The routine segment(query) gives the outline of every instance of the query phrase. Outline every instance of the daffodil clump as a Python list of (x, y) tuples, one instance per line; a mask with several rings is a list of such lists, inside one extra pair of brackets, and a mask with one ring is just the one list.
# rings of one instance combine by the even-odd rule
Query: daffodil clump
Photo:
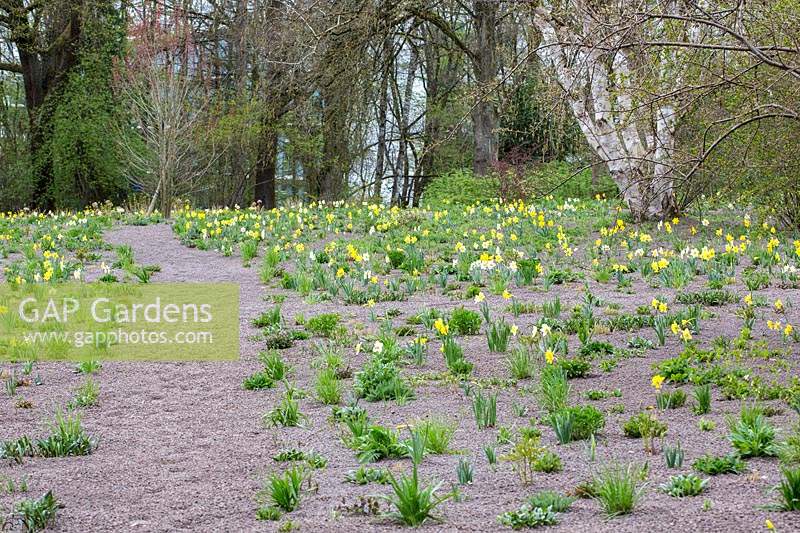
[(103, 233), (115, 219), (121, 219), (125, 212), (105, 206), (75, 212), (44, 213), (24, 211), (13, 213), (0, 213), (0, 259), (14, 253), (21, 254), (22, 258), (15, 258), (3, 268), (5, 280), (12, 285), (31, 283), (59, 282), (80, 279), (86, 265), (95, 263), (99, 257), (98, 251), (104, 247)]

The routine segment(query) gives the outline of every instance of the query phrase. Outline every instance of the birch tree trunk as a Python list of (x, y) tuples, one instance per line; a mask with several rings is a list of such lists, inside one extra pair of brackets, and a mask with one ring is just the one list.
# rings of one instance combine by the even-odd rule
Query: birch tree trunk
[(599, 17), (594, 16), (580, 0), (570, 0), (569, 4), (578, 20), (571, 24), (556, 16), (546, 7), (535, 9), (533, 21), (543, 38), (537, 53), (544, 64), (550, 67), (559, 84), (588, 145), (600, 160), (605, 163), (635, 221), (662, 219), (673, 216), (677, 211), (672, 165), (675, 146), (676, 113), (672, 104), (666, 97), (649, 106), (641, 106), (634, 98), (637, 81), (637, 69), (632, 66), (635, 62), (630, 48), (616, 46), (607, 38), (603, 46), (593, 46), (593, 36), (601, 35), (608, 26), (600, 26)]

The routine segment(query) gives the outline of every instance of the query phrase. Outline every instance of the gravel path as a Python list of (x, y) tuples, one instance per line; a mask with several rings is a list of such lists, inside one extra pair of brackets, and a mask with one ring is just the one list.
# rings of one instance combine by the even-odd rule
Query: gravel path
[[(337, 311), (351, 324), (370, 324), (368, 309), (325, 302), (308, 306), (298, 295), (260, 284), (257, 268), (243, 268), (240, 260), (181, 246), (167, 225), (117, 227), (106, 235), (111, 244), (131, 244), (137, 263), (161, 265), (153, 281), (233, 281), (241, 284), (241, 361), (223, 363), (106, 363), (96, 378), (101, 387), (100, 405), (85, 412), (84, 427), (101, 441), (98, 450), (88, 457), (26, 460), (23, 466), (0, 465), (0, 475), (18, 480), (26, 476), (32, 497), (52, 488), (62, 504), (55, 531), (275, 531), (280, 523), (255, 521), (255, 496), (267, 471), (275, 467), (271, 457), (280, 448), (297, 447), (319, 451), (330, 460), (328, 467), (315, 475), (316, 492), (305, 497), (298, 510), (286, 516), (306, 531), (362, 530), (391, 532), (399, 527), (381, 518), (355, 515), (349, 509), (360, 497), (388, 492), (381, 486), (358, 487), (341, 482), (346, 472), (358, 466), (353, 452), (338, 442), (338, 429), (329, 422), (330, 409), (309, 398), (301, 400), (301, 411), (309, 417), (307, 428), (265, 429), (259, 419), (281, 399), (283, 390), (243, 391), (242, 379), (259, 368), (250, 320), (271, 305), (264, 295), (283, 293), (288, 297), (282, 307), (284, 319), (293, 324), (295, 315)], [(596, 502), (580, 499), (552, 531), (753, 531), (763, 529), (766, 517), (782, 532), (798, 528), (790, 513), (781, 515), (756, 509), (770, 499), (765, 491), (779, 480), (776, 460), (753, 460), (748, 475), (713, 477), (707, 495), (681, 501), (656, 492), (654, 487), (676, 471), (666, 471), (661, 455), (645, 456), (640, 441), (623, 438), (619, 423), (653, 401), (648, 385), (653, 361), (676, 355), (672, 349), (651, 351), (646, 358), (623, 360), (615, 372), (572, 382), (575, 398), (588, 388), (622, 389), (626, 396), (593, 403), (604, 409), (618, 402), (625, 405), (625, 415), (608, 415), (606, 430), (598, 445), (598, 464), (587, 461), (584, 442), (557, 447), (551, 431), (545, 429), (543, 441), (563, 458), (564, 472), (550, 475), (537, 474), (531, 487), (522, 487), (507, 463), (489, 468), (483, 454), (483, 445), (493, 440), (497, 430), (476, 431), (468, 400), (457, 386), (427, 383), (417, 387), (417, 399), (402, 407), (389, 402), (367, 405), (372, 419), (384, 425), (400, 425), (424, 415), (442, 414), (459, 423), (452, 446), (467, 455), (476, 469), (475, 483), (463, 489), (464, 501), (447, 503), (442, 510), (443, 522), (427, 524), (424, 531), (496, 531), (498, 513), (518, 507), (529, 493), (547, 488), (569, 491), (601, 463), (612, 461), (649, 461), (651, 472), (649, 491), (633, 515), (612, 520), (603, 519)], [(20, 389), (19, 394), (33, 402), (34, 409), (17, 409), (6, 395), (0, 398), (0, 439), (43, 435), (54, 410), (66, 404), (84, 377), (72, 373), (70, 364), (42, 363), (35, 366), (43, 384)], [(680, 438), (687, 455), (685, 472), (695, 457), (707, 452), (723, 453), (731, 449), (725, 440), (724, 414), (738, 411), (737, 403), (715, 401), (710, 419), (717, 421), (717, 430), (705, 434), (697, 430), (688, 407), (663, 414), (670, 427), (669, 440)], [(502, 355), (487, 353), (483, 335), (461, 341), (479, 377), (506, 376)], [(291, 379), (308, 392), (313, 390), (312, 339), (281, 353), (296, 368)], [(425, 307), (452, 308), (459, 304), (439, 295), (421, 293), (411, 301), (378, 304), (375, 313), (394, 307), (402, 313), (396, 324)], [(534, 397), (503, 389), (498, 398), (498, 419), (502, 425), (527, 425), (527, 419), (512, 415), (513, 402), (537, 409)], [(445, 490), (454, 480), (458, 455), (428, 456), (420, 469), (424, 478), (446, 479)], [(580, 284), (559, 286), (545, 296), (530, 291), (526, 299), (537, 301), (560, 294), (566, 309), (579, 299)], [(722, 318), (704, 324), (703, 343), (722, 332), (729, 336), (735, 327)], [(641, 303), (644, 285), (633, 296), (610, 292), (599, 296), (622, 304), (628, 311)], [(443, 370), (438, 350), (430, 349), (426, 372)], [(10, 507), (20, 496), (0, 493), (0, 506)], [(363, 363), (365, 356), (349, 353), (349, 365), (355, 369)], [(791, 418), (788, 413), (772, 419), (777, 425), (787, 427)], [(626, 334), (610, 337), (616, 345), (624, 345)], [(406, 469), (407, 461), (389, 462), (391, 468)], [(518, 319), (521, 330), (533, 316)], [(702, 510), (705, 498), (711, 501), (710, 510)]]

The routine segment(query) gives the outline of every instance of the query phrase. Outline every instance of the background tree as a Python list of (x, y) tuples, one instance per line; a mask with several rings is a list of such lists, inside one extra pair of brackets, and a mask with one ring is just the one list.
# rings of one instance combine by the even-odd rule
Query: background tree
[(110, 75), (114, 57), (120, 54), (124, 37), (124, 14), (116, 3), (109, 0), (52, 0), (44, 2), (28, 2), (21, 0), (2, 0), (0, 4), (0, 23), (5, 39), (7, 58), (0, 62), (0, 70), (20, 74), (25, 88), (25, 103), (29, 121), (28, 138), (33, 186), (33, 201), (39, 208), (48, 209), (60, 205), (72, 207), (101, 199), (118, 199), (124, 187), (120, 180), (115, 161), (108, 159), (108, 139), (103, 134), (114, 119), (114, 98), (110, 91)]

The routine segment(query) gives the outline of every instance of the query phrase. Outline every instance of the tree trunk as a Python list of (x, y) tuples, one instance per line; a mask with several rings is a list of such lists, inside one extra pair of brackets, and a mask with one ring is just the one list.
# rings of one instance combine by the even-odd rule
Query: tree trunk
[[(410, 109), (414, 81), (419, 58), (416, 48), (412, 47), (410, 52), (411, 54), (407, 70), (405, 84), (401, 106), (399, 154), (401, 171), (400, 173), (403, 180), (403, 187), (401, 191), (397, 186), (393, 187), (393, 194), (392, 201), (393, 205), (400, 205), (407, 196), (410, 172), (410, 160), (408, 152), (409, 137)], [(397, 177), (394, 183), (398, 184)]]
[[(635, 221), (660, 220), (673, 216), (677, 211), (673, 177), (671, 173), (675, 139), (675, 111), (667, 101), (653, 107), (650, 117), (640, 118), (635, 112), (636, 72), (624, 50), (616, 50), (608, 56), (599, 49), (566, 44), (574, 41), (583, 42), (585, 36), (552, 15), (544, 8), (538, 8), (534, 13), (534, 22), (542, 35), (542, 42), (537, 52), (542, 62), (550, 66), (562, 88), (564, 96), (588, 144), (598, 159), (604, 161)], [(579, 30), (587, 34), (592, 32), (596, 21), (588, 16)]]
[(381, 79), (378, 98), (378, 118), (377, 116), (378, 127), (376, 147), (376, 159), (374, 183), (372, 196), (375, 200), (380, 202), (382, 197), (382, 190), (385, 167), (386, 143), (387, 107), (388, 107), (387, 96), (388, 84), (391, 73), (393, 61), (393, 50), (391, 38), (388, 36), (384, 38), (382, 50), (382, 55), (383, 67), (381, 73)]
[(51, 210), (54, 206), (54, 200), (51, 195), (54, 173), (48, 151), (47, 138), (54, 109), (45, 105), (48, 98), (61, 90), (69, 72), (77, 63), (82, 24), (80, 15), (83, 2), (79, 2), (60, 17), (55, 17), (48, 22), (54, 26), (48, 29), (47, 35), (57, 36), (49, 46), (41, 47), (37, 45), (36, 36), (42, 28), (32, 27), (20, 0), (19, 7), (9, 10), (10, 40), (16, 45), (25, 89), (26, 105), (29, 117), (30, 131), (29, 145), (34, 168), (34, 203), (40, 210)]
[(345, 176), (349, 162), (349, 130), (347, 122), (347, 110), (343, 94), (335, 94), (328, 98), (323, 98), (323, 127), (322, 171), (320, 175), (319, 199), (328, 201), (340, 199), (345, 195)]
[(258, 154), (254, 174), (255, 178), (254, 197), (255, 202), (265, 209), (272, 209), (276, 207), (276, 180), (277, 164), (278, 136), (272, 127), (265, 125)]
[(473, 68), (479, 92), (479, 101), (471, 113), (474, 132), (474, 146), (473, 169), (476, 175), (488, 175), (498, 161), (499, 139), (497, 131), (498, 115), (491, 93), (494, 87), (498, 70), (496, 51), (497, 12), (500, 2), (484, 0), (475, 0), (473, 7), (477, 37), (473, 60)]

